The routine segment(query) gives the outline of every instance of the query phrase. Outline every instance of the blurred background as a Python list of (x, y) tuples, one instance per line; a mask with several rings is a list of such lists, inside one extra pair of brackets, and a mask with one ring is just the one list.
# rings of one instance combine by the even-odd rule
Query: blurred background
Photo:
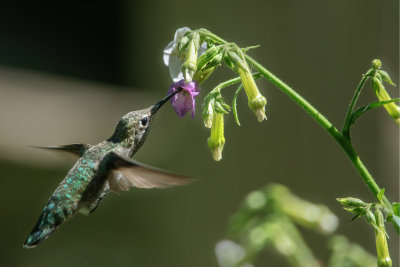
[[(259, 82), (260, 90), (268, 99), (267, 111), (268, 121), (260, 124), (249, 109), (244, 95), (239, 96), (238, 107), (242, 127), (237, 127), (231, 115), (226, 117), (226, 141), (222, 162), (214, 162), (206, 142), (210, 131), (203, 127), (200, 103), (197, 103), (197, 117), (180, 120), (168, 104), (158, 114), (146, 143), (136, 155), (137, 160), (159, 167), (198, 178), (198, 182), (188, 186), (164, 190), (135, 190), (119, 195), (109, 195), (89, 218), (79, 215), (65, 224), (37, 248), (30, 250), (23, 249), (22, 245), (50, 195), (74, 163), (74, 159), (63, 154), (32, 149), (29, 145), (52, 145), (74, 143), (98, 143), (111, 135), (118, 120), (127, 112), (148, 107), (164, 96), (171, 82), (168, 71), (162, 61), (162, 50), (172, 39), (176, 29), (185, 26), (192, 28), (204, 27), (226, 39), (242, 46), (262, 45), (249, 53), (310, 101), (338, 127), (342, 126), (347, 106), (362, 75), (370, 66), (372, 59), (379, 58), (395, 83), (399, 85), (399, 2), (394, 0), (278, 1), (208, 1), (192, 2), (179, 0), (161, 1), (2, 1), (0, 10), (0, 266), (217, 266), (213, 246), (225, 236), (228, 219), (246, 194), (269, 183), (282, 183), (291, 189), (293, 193), (312, 202), (326, 204), (340, 219), (339, 232), (375, 255), (375, 241), (372, 229), (362, 220), (350, 223), (351, 215), (336, 202), (335, 197), (355, 196), (371, 203), (374, 199), (338, 145), (299, 107), (266, 81)], [(366, 113), (353, 127), (354, 144), (362, 159), (392, 202), (399, 200), (399, 129), (383, 108)], [(329, 256), (326, 237), (304, 230), (305, 239), (320, 260), (326, 262)], [(229, 70), (221, 67), (202, 87), (201, 98), (218, 83), (235, 75)], [(289, 266), (284, 258), (267, 251), (258, 258), (256, 266)], [(390, 248), (394, 266), (398, 266), (399, 240), (392, 227), (388, 227)], [(377, 100), (371, 87), (366, 84), (359, 105)], [(392, 96), (399, 96), (398, 87), (387, 88)], [(225, 96), (229, 102), (234, 91), (228, 89)]]

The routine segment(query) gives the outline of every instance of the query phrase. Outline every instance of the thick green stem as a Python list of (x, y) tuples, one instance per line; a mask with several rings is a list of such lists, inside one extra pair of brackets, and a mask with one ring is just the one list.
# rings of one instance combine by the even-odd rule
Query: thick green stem
[[(256, 61), (247, 55), (245, 55), (247, 62), (252, 65), (266, 78), (288, 96), (315, 119), (319, 124), (323, 128), (335, 139), (342, 148), (362, 178), (364, 182), (378, 201), (378, 195), (381, 190), (355, 151), (350, 141), (350, 139), (345, 136), (334, 127), (330, 121), (315, 108), (305, 99), (294, 90), (269, 71)], [(221, 44), (226, 44), (227, 42), (219, 37), (204, 29), (200, 29), (201, 33), (208, 36), (208, 37)], [(382, 201), (386, 211), (391, 213), (392, 207), (386, 196), (383, 196)], [(351, 104), (350, 108), (354, 107), (356, 101), (360, 92), (356, 93)], [(359, 87), (359, 92), (365, 82), (365, 81), (363, 80)]]

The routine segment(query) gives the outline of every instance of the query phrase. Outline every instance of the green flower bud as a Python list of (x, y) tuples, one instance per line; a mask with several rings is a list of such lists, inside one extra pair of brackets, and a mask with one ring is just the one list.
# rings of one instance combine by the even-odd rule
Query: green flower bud
[(213, 120), (214, 114), (214, 106), (215, 100), (213, 97), (209, 96), (208, 96), (204, 98), (203, 110), (202, 115), (204, 124), (206, 128), (211, 128)]
[(376, 208), (375, 213), (376, 220), (378, 228), (379, 229), (375, 231), (376, 239), (377, 259), (377, 263), (378, 267), (391, 267), (392, 265), (392, 260), (391, 260), (388, 248), (385, 226), (384, 225), (384, 220), (383, 216), (381, 212), (378, 208)]
[[(387, 92), (382, 82), (377, 75), (373, 77), (372, 76), (371, 82), (374, 89), (375, 93), (380, 101), (384, 101), (391, 100), (391, 98)], [(398, 106), (394, 103), (388, 103), (390, 104), (385, 104), (384, 106), (388, 113), (394, 120), (399, 126), (400, 124), (400, 107)]]
[(367, 209), (364, 215), (365, 215), (366, 220), (374, 227), (375, 231), (379, 231), (379, 229), (377, 225), (376, 219), (373, 213), (370, 209)]
[(199, 85), (201, 84), (210, 77), (210, 75), (214, 72), (215, 68), (214, 66), (213, 68), (209, 68), (204, 70), (200, 70), (198, 69), (193, 77), (193, 80), (199, 83)]
[(349, 197), (345, 197), (347, 198), (337, 198), (337, 201), (341, 203), (343, 205), (347, 207), (352, 207), (356, 208), (360, 207), (364, 207), (368, 206), (368, 204), (357, 198)]
[(261, 95), (256, 84), (252, 75), (248, 69), (239, 68), (238, 71), (244, 88), (247, 95), (248, 100), (248, 104), (250, 108), (255, 114), (259, 122), (261, 122), (265, 119), (267, 119), (265, 112), (265, 107), (267, 103), (267, 101), (265, 97)]
[(229, 68), (230, 67), (232, 70), (237, 71), (239, 70), (237, 69), (248, 69), (248, 68), (247, 64), (244, 58), (243, 52), (238, 48), (237, 47), (236, 51), (228, 50), (224, 58), (225, 62)]
[(380, 69), (382, 64), (380, 60), (378, 59), (374, 59), (372, 62), (372, 67), (375, 71), (376, 70)]
[(195, 73), (197, 69), (197, 64), (198, 50), (200, 43), (200, 36), (198, 32), (194, 31), (191, 35), (191, 39), (188, 45), (187, 52), (185, 57), (185, 61), (182, 66), (182, 70), (185, 80), (186, 84), (187, 83), (191, 82)]
[(208, 141), (208, 145), (213, 155), (213, 159), (216, 161), (220, 161), (222, 158), (222, 153), (225, 142), (224, 133), (224, 122), (223, 113), (216, 112), (213, 117), (213, 120), (211, 128), (211, 132), (210, 136), (207, 141)]
[(197, 69), (196, 63), (192, 61), (185, 61), (182, 65), (182, 70), (185, 80), (186, 83), (190, 83), (192, 80), (195, 73)]
[(181, 54), (185, 54), (185, 53), (188, 48), (191, 34), (189, 31), (185, 36), (181, 38), (180, 42), (178, 44), (178, 52), (181, 56)]
[(197, 68), (200, 70), (205, 70), (216, 66), (221, 63), (221, 62), (223, 58), (222, 47), (220, 46), (212, 46), (202, 55), (199, 58), (197, 62)]

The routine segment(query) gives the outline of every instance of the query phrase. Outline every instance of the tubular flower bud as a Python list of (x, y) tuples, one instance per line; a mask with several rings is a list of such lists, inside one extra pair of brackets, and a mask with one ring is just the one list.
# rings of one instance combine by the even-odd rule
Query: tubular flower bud
[(191, 82), (195, 73), (197, 69), (197, 63), (198, 51), (200, 44), (200, 36), (198, 32), (194, 31), (191, 36), (192, 37), (188, 46), (188, 49), (186, 54), (185, 61), (182, 66), (182, 70), (184, 77), (186, 83), (187, 83)]
[[(374, 89), (375, 93), (380, 101), (384, 101), (391, 100), (391, 98), (387, 92), (381, 80), (378, 76), (374, 76), (371, 80), (372, 86)], [(391, 103), (385, 104), (384, 106), (388, 113), (394, 120), (399, 126), (400, 124), (400, 107), (394, 103), (393, 102)]]
[(201, 84), (210, 77), (210, 75), (214, 72), (215, 68), (216, 67), (214, 67), (203, 70), (200, 70), (198, 69), (193, 77), (193, 80), (197, 82), (199, 84)]
[(222, 158), (222, 153), (225, 142), (224, 133), (224, 121), (223, 114), (218, 112), (216, 112), (213, 117), (213, 120), (211, 128), (211, 132), (210, 136), (207, 141), (208, 141), (208, 145), (213, 155), (213, 159), (216, 161), (220, 161)]
[(221, 62), (223, 58), (222, 47), (220, 46), (212, 46), (203, 54), (198, 58), (197, 65), (198, 70), (205, 70), (216, 66), (221, 63)]
[(225, 56), (224, 58), (226, 65), (239, 74), (248, 99), (248, 104), (250, 108), (255, 114), (259, 122), (264, 121), (262, 120), (267, 119), (265, 113), (265, 108), (267, 101), (265, 97), (261, 95), (255, 82), (246, 60), (242, 50), (235, 45), (225, 52)]
[(369, 205), (367, 204), (361, 200), (357, 198), (349, 197), (345, 197), (347, 198), (337, 198), (338, 203), (339, 202), (346, 207), (351, 207), (349, 208), (358, 207), (365, 207)]
[(265, 119), (266, 120), (267, 118), (265, 112), (265, 107), (267, 103), (267, 101), (265, 97), (261, 95), (256, 84), (252, 75), (248, 69), (238, 68), (238, 71), (241, 78), (242, 83), (248, 98), (248, 104), (250, 108), (255, 114), (259, 122), (261, 122)]
[(375, 214), (378, 230), (375, 231), (376, 240), (377, 258), (377, 263), (378, 267), (391, 267), (392, 265), (392, 261), (390, 257), (386, 236), (386, 232), (384, 224), (384, 219), (382, 214), (380, 210), (376, 208)]
[(202, 116), (203, 116), (203, 121), (206, 128), (211, 128), (213, 123), (214, 111), (214, 107), (215, 99), (211, 97), (206, 97), (204, 100)]

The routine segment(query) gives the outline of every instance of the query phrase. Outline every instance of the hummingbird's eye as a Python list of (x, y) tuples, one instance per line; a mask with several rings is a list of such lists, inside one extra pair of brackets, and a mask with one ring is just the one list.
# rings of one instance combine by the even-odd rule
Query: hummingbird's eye
[(146, 117), (143, 118), (143, 120), (142, 118), (140, 122), (142, 126), (146, 126), (148, 122), (148, 118)]

